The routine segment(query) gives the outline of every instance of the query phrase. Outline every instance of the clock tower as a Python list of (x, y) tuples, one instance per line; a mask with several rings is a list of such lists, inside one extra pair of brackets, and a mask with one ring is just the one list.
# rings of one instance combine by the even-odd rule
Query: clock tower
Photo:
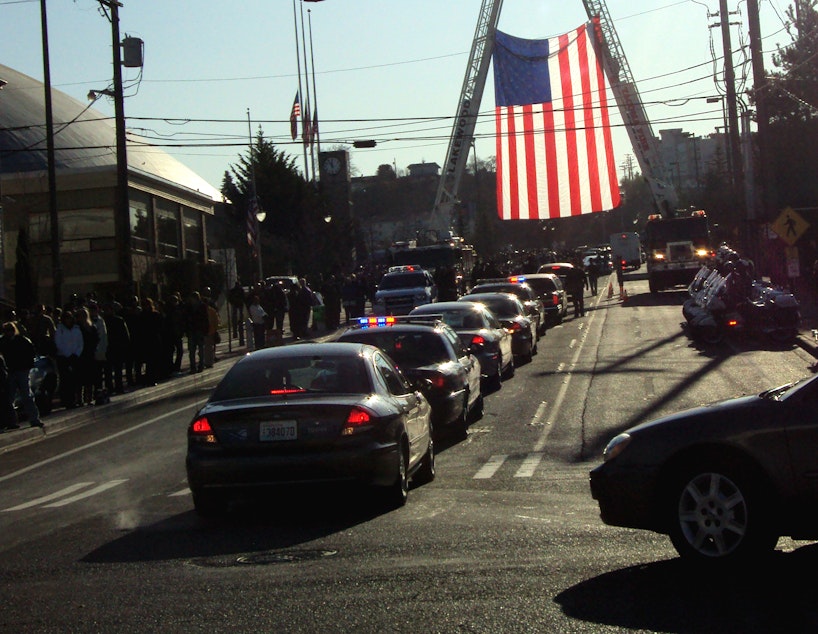
[(337, 224), (337, 228), (343, 228), (343, 234), (349, 243), (344, 245), (340, 245), (341, 251), (346, 253), (352, 264), (355, 260), (354, 233), (352, 218), (351, 193), (351, 180), (349, 168), (349, 153), (345, 150), (319, 152), (319, 166), (320, 190), (323, 197), (332, 222)]

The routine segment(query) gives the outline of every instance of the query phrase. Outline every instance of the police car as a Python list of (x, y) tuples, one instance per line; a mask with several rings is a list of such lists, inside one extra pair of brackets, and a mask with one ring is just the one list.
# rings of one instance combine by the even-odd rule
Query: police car
[(336, 337), (335, 341), (364, 343), (376, 346), (392, 358), (404, 374), (416, 384), (421, 383), (421, 390), (430, 403), (432, 410), (433, 425), (453, 427), (463, 432), (471, 421), (481, 418), (483, 411), (483, 396), (481, 390), (481, 368), (478, 360), (462, 342), (455, 331), (437, 318), (381, 316), (366, 316), (354, 321)]

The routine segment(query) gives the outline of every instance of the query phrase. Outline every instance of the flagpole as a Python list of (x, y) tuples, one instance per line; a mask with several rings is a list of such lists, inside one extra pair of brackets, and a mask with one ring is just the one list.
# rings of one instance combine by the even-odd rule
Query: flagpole
[(259, 209), (257, 197), (254, 164), (254, 148), (249, 107), (247, 110), (248, 130), (248, 135), (250, 146), (250, 178), (252, 201), (253, 218), (252, 219), (255, 233), (254, 250), (257, 259), (258, 269), (258, 282), (264, 283), (262, 261), (260, 224), (258, 216)]
[[(310, 55), (312, 72), (312, 76), (314, 108), (311, 133), (314, 133), (316, 147), (318, 155), (320, 156), (320, 129), (317, 123), (318, 119), (317, 112), (317, 93), (315, 77), (315, 69), (313, 43), (311, 19), (311, 10), (308, 8), (309, 39), (310, 47)], [(313, 166), (313, 174), (315, 170)]]
[[(294, 25), (296, 48), (296, 54), (298, 78), (299, 95), (303, 95), (302, 85), (301, 64), (301, 51), (299, 43), (298, 26), (298, 17), (296, 0), (293, 0), (293, 9)], [(305, 179), (308, 181), (310, 180), (309, 164), (307, 158), (307, 149), (305, 144), (303, 148), (304, 160)], [(304, 114), (303, 116), (304, 108), (301, 108), (302, 132), (303, 133)]]
[[(311, 106), (311, 94), (309, 78), (310, 72), (307, 57), (307, 47), (305, 31), (305, 26), (303, 6), (303, 0), (300, 0), (301, 26), (301, 45), (303, 53), (304, 63), (304, 72), (306, 87), (306, 101), (305, 108), (302, 108), (302, 142), (304, 143), (305, 159), (306, 160), (308, 145), (310, 147), (311, 125), (303, 125), (303, 121), (309, 121), (311, 116), (310, 112)], [(311, 163), (312, 179), (315, 182), (315, 167), (314, 156), (310, 148), (309, 154)]]

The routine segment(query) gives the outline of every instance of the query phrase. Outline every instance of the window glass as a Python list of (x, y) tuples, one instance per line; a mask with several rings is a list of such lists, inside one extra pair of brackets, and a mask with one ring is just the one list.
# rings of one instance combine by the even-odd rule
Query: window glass
[[(91, 238), (115, 237), (115, 228), (113, 211), (109, 209), (83, 209), (59, 211), (59, 221), (60, 241), (69, 241), (80, 240), (86, 245)], [(30, 218), (30, 242), (35, 243), (41, 243), (50, 242), (50, 214), (32, 214)]]
[(378, 354), (375, 359), (376, 369), (379, 375), (383, 380), (386, 385), (389, 392), (395, 395), (403, 395), (409, 393), (411, 389), (407, 381), (397, 370), (393, 365), (385, 359), (382, 355)]
[(179, 247), (180, 243), (179, 228), (179, 210), (177, 204), (161, 199), (156, 199), (156, 215), (158, 246), (158, 253), (160, 256), (173, 257), (179, 257)]
[(204, 248), (202, 234), (202, 215), (198, 211), (185, 207), (183, 210), (183, 226), (185, 250), (186, 257), (200, 255), (204, 252)]
[(130, 225), (132, 248), (137, 251), (148, 252), (152, 251), (153, 238), (152, 215), (150, 212), (150, 198), (146, 193), (131, 191), (129, 195)]

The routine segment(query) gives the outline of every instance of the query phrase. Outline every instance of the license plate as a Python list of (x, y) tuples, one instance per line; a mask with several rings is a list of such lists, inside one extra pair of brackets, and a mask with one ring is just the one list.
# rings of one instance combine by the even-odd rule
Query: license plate
[(297, 421), (293, 420), (280, 421), (264, 422), (260, 423), (260, 441), (267, 442), (288, 441), (297, 439)]

